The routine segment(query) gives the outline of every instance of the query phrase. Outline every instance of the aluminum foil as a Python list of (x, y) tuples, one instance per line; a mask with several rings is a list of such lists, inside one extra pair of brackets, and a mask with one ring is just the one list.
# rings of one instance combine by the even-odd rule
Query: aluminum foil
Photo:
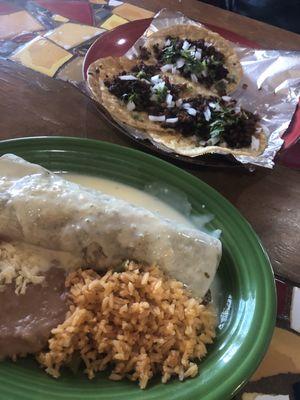
[[(235, 43), (231, 44), (239, 56), (243, 69), (243, 77), (239, 86), (235, 92), (231, 94), (241, 106), (250, 111), (256, 112), (260, 115), (263, 128), (268, 139), (268, 144), (263, 154), (256, 157), (250, 156), (235, 156), (236, 160), (244, 164), (258, 165), (263, 167), (272, 168), (274, 164), (274, 157), (284, 143), (281, 137), (288, 127), (296, 107), (300, 94), (300, 52), (292, 51), (268, 50), (259, 50), (247, 47), (240, 47)], [(150, 26), (125, 55), (129, 58), (135, 58), (139, 53), (139, 49), (145, 42), (148, 36), (161, 29), (178, 24), (203, 25), (188, 18), (179, 12), (171, 12), (163, 8), (154, 18)], [(153, 141), (149, 135), (121, 124), (131, 134), (138, 139), (149, 139), (157, 147), (169, 152), (167, 148)]]

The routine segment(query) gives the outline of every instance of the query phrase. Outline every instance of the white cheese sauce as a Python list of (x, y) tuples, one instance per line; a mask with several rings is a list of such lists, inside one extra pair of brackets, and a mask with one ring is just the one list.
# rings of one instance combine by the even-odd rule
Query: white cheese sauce
[(142, 207), (163, 217), (185, 225), (191, 228), (195, 228), (195, 225), (184, 215), (166, 203), (153, 196), (152, 195), (127, 185), (100, 177), (95, 177), (69, 173), (61, 175), (64, 177), (63, 178), (86, 187), (98, 190), (104, 193), (125, 201), (136, 206)]
[[(181, 192), (175, 188), (165, 187), (161, 184), (145, 185), (146, 192), (118, 182), (109, 180), (101, 177), (95, 177), (69, 173), (60, 174), (63, 178), (86, 187), (98, 190), (104, 193), (126, 201), (136, 206), (142, 207), (160, 215), (165, 218), (172, 220), (185, 225), (191, 228), (199, 228), (208, 233), (204, 225), (213, 219), (213, 215), (209, 214), (197, 217), (190, 216), (191, 207), (186, 196)], [(218, 300), (221, 288), (218, 278), (216, 276), (211, 286), (212, 299), (215, 308), (218, 309)], [(219, 232), (215, 231), (210, 233), (214, 236), (219, 236)], [(163, 201), (154, 196), (159, 196)]]

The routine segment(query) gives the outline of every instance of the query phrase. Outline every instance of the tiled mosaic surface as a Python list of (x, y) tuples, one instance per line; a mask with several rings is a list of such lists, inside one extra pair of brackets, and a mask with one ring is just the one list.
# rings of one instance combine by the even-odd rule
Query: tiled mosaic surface
[(0, 56), (10, 59), (34, 70), (52, 77), (79, 83), (83, 80), (81, 71), (83, 58), (91, 43), (104, 32), (131, 21), (152, 17), (153, 12), (116, 0), (93, 0), (89, 1), (73, 0), (62, 1), (58, 0), (35, 0), (26, 2), (23, 7), (18, 6), (17, 2), (5, 1), (0, 1)]
[[(103, 33), (131, 21), (153, 17), (153, 12), (117, 0), (39, 0), (18, 2), (18, 1), (0, 1), (0, 56), (19, 63), (40, 73), (78, 85), (82, 82), (82, 66), (84, 57), (91, 43)], [(281, 281), (277, 281), (278, 303), (278, 323), (268, 352), (262, 363), (244, 390), (236, 399), (243, 400), (300, 400), (300, 289)]]

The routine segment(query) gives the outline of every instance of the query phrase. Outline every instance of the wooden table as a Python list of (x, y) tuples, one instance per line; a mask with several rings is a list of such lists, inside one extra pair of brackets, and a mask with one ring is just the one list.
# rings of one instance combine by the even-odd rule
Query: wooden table
[[(0, 60), (0, 139), (42, 135), (57, 135), (76, 136), (99, 139), (128, 146), (137, 146), (101, 120), (94, 102), (70, 84), (47, 77), (6, 60)], [(242, 168), (214, 169), (199, 167), (192, 170), (185, 166), (185, 168), (215, 188), (232, 202), (250, 222), (260, 237), (270, 256), (275, 272), (291, 280), (300, 283), (299, 255), (300, 241), (299, 229), (300, 223), (300, 172), (277, 165), (273, 170), (259, 169), (251, 173)], [(132, 0), (131, 3), (156, 11), (164, 7), (180, 11), (193, 18), (231, 30), (257, 42), (265, 47), (274, 48), (295, 49), (300, 50), (300, 36), (269, 25), (222, 10), (194, 0), (175, 1), (171, 0)]]

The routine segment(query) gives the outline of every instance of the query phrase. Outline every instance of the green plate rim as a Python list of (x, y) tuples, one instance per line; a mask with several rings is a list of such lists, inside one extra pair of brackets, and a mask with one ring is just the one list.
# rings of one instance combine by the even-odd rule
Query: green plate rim
[[(156, 166), (173, 173), (190, 184), (200, 186), (205, 189), (208, 197), (213, 197), (217, 196), (227, 209), (231, 212), (235, 213), (239, 221), (252, 237), (257, 246), (257, 251), (262, 258), (264, 266), (264, 274), (265, 280), (264, 285), (261, 284), (261, 290), (265, 290), (265, 296), (266, 302), (263, 308), (268, 311), (262, 317), (259, 334), (259, 341), (257, 338), (253, 339), (253, 346), (251, 350), (243, 359), (238, 369), (234, 370), (226, 383), (222, 382), (222, 398), (225, 399), (235, 395), (245, 384), (259, 365), (267, 350), (271, 340), (276, 320), (276, 309), (277, 305), (274, 275), (269, 258), (257, 235), (249, 223), (231, 203), (214, 189), (198, 178), (168, 162), (162, 160), (154, 156), (142, 152), (138, 150), (106, 142), (91, 139), (72, 137), (50, 136), (39, 136), (2, 140), (0, 142), (0, 155), (10, 152), (8, 149), (13, 146), (14, 148), (13, 152), (17, 155), (19, 149), (24, 151), (24, 147), (30, 146), (30, 151), (47, 150), (51, 150), (55, 151), (55, 146), (65, 147), (66, 152), (75, 151), (83, 148), (90, 149), (94, 151), (100, 150), (117, 151), (141, 161), (145, 161)], [(216, 387), (215, 392), (208, 395), (205, 400), (210, 400), (219, 398), (214, 395), (221, 395)]]

